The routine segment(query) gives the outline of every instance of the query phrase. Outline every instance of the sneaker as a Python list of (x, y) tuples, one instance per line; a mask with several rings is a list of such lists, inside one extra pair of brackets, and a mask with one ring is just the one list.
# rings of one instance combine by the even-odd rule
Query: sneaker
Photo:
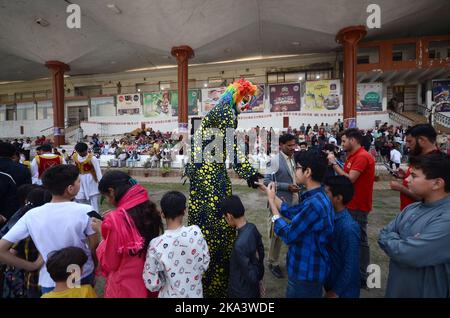
[(269, 269), (274, 276), (279, 279), (282, 278), (283, 278), (283, 276), (280, 266), (278, 265), (273, 266), (272, 264), (269, 264)]

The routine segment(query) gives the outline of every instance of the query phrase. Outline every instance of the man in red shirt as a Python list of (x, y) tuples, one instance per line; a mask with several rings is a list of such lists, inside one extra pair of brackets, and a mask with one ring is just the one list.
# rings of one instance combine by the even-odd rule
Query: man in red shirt
[(370, 262), (370, 252), (367, 233), (368, 214), (372, 209), (372, 201), (373, 187), (375, 175), (375, 161), (372, 155), (362, 147), (363, 137), (362, 133), (357, 128), (352, 128), (344, 131), (341, 140), (341, 144), (347, 155), (347, 159), (344, 165), (344, 169), (340, 168), (333, 153), (328, 154), (329, 164), (333, 166), (334, 171), (339, 175), (348, 177), (354, 186), (355, 192), (353, 198), (347, 205), (347, 207), (354, 220), (359, 224), (361, 231), (360, 254), (360, 263), (361, 287), (366, 289), (367, 272), (367, 268)]
[[(414, 156), (438, 153), (440, 152), (436, 144), (437, 133), (433, 127), (429, 124), (418, 124), (408, 129), (405, 134), (405, 139), (406, 145), (409, 149), (409, 155)], [(391, 181), (390, 186), (392, 190), (400, 192), (400, 210), (402, 211), (407, 206), (412, 203), (419, 201), (421, 198), (411, 192), (408, 187), (407, 178), (409, 177), (411, 168), (409, 167), (406, 172), (400, 169), (396, 172), (396, 177), (404, 180), (401, 182), (395, 181)]]

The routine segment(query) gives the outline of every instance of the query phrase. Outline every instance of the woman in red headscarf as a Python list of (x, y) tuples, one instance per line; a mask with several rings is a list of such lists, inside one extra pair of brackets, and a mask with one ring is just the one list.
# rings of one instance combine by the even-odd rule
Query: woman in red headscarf
[(99, 191), (117, 208), (106, 215), (101, 225), (101, 232), (103, 239), (96, 251), (99, 264), (99, 271), (106, 279), (104, 298), (139, 298), (156, 297), (157, 293), (150, 293), (146, 288), (142, 276), (147, 249), (150, 241), (161, 234), (163, 229), (160, 213), (155, 204), (149, 200), (147, 190), (125, 173), (120, 171), (110, 171), (104, 175), (99, 184)]

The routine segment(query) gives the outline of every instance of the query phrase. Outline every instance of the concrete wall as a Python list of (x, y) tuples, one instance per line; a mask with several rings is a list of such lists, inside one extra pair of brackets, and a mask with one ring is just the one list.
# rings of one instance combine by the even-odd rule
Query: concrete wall
[[(0, 138), (19, 138), (42, 136), (43, 134), (48, 135), (54, 132), (50, 129), (42, 132), (41, 130), (48, 128), (53, 126), (53, 119), (46, 119), (42, 120), (35, 120), (13, 121), (4, 121), (0, 123)], [(21, 127), (23, 125), (23, 134), (20, 133)]]

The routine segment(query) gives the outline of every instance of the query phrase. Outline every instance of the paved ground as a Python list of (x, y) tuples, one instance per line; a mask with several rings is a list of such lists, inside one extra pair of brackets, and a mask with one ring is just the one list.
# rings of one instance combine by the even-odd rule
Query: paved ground
[[(370, 215), (369, 220), (369, 236), (371, 252), (371, 263), (378, 264), (381, 268), (381, 288), (368, 291), (362, 291), (361, 297), (370, 298), (383, 297), (388, 273), (388, 259), (378, 246), (377, 239), (379, 230), (386, 224), (395, 217), (398, 212), (399, 206), (399, 194), (388, 189), (388, 182), (375, 182), (373, 211)], [(267, 220), (268, 212), (265, 197), (260, 193), (252, 189), (248, 188), (243, 180), (233, 180), (233, 189), (234, 193), (240, 196), (246, 208), (246, 213), (248, 220), (256, 225), (263, 236), (266, 253), (268, 252), (268, 225)], [(158, 203), (165, 192), (171, 190), (176, 190), (181, 191), (186, 194), (188, 193), (188, 184), (182, 185), (179, 178), (142, 178), (142, 181), (146, 181), (145, 185), (149, 190), (150, 198)], [(284, 297), (287, 282), (286, 278), (282, 279), (277, 279), (266, 269), (265, 280), (267, 293), (266, 297)], [(281, 258), (283, 261), (282, 271), (286, 274), (284, 263), (287, 248), (283, 245)], [(97, 292), (102, 296), (102, 290), (103, 282), (100, 280), (97, 285)], [(101, 207), (105, 210), (109, 208), (105, 205)]]

